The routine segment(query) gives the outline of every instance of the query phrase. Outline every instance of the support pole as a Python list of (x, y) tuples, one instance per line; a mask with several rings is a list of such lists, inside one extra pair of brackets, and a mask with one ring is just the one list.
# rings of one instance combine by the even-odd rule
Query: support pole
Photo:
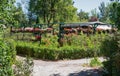
[(62, 42), (63, 36), (63, 30), (62, 25), (64, 25), (64, 23), (60, 23), (59, 28), (58, 41), (60, 45), (60, 47), (63, 46), (63, 40)]

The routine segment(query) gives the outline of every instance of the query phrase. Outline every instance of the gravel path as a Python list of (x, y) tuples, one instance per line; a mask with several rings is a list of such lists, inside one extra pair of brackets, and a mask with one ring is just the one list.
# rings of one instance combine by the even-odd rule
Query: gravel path
[[(33, 76), (101, 76), (100, 72), (97, 68), (87, 67), (89, 66), (85, 66), (83, 65), (89, 63), (89, 62), (91, 58), (89, 59), (85, 59), (71, 60), (54, 61), (49, 61), (35, 60), (34, 61)], [(102, 61), (103, 61), (106, 59), (100, 58), (98, 58)]]

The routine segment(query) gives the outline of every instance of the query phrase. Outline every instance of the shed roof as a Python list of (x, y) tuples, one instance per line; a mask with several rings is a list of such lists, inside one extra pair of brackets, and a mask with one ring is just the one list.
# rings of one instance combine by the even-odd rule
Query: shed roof
[(90, 26), (95, 24), (102, 25), (106, 25), (108, 24), (98, 21), (94, 21), (96, 22), (90, 22), (78, 23), (64, 23), (66, 24), (61, 26), (64, 27), (74, 27), (72, 28), (77, 27), (86, 26)]

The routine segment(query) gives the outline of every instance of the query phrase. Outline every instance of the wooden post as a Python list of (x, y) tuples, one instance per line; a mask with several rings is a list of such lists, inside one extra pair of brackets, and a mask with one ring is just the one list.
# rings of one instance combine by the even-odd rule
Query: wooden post
[(97, 33), (96, 32), (96, 29), (98, 25), (98, 23), (94, 23), (96, 24), (93, 24), (93, 34)]
[(62, 45), (63, 47), (63, 30), (62, 25), (64, 25), (64, 23), (60, 23), (59, 27), (59, 31), (58, 38), (59, 36), (58, 41), (61, 47)]

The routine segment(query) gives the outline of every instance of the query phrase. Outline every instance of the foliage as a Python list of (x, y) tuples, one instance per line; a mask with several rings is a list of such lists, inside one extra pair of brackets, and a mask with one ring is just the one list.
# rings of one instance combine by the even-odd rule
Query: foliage
[(15, 0), (1, 0), (0, 3), (0, 23), (7, 24), (8, 23), (12, 23), (14, 21), (12, 15), (11, 10), (14, 6)]
[(116, 2), (111, 3), (110, 8), (110, 20), (115, 24), (118, 29), (120, 29), (120, 22), (119, 24), (120, 18), (119, 19), (120, 13), (120, 3), (118, 1), (114, 1)]
[(67, 58), (65, 59), (69, 58), (67, 59), (72, 58), (70, 59), (78, 58), (83, 57), (81, 56), (83, 52), (78, 52), (81, 51), (85, 51), (79, 48), (75, 48), (68, 46), (67, 46), (60, 48), (53, 47), (47, 46), (48, 47), (44, 46), (39, 46), (41, 47), (37, 46), (28, 46), (28, 43), (24, 43), (20, 45), (17, 45), (16, 47), (17, 53), (20, 54), (25, 55), (23, 56), (27, 55), (38, 58), (43, 59), (47, 60), (45, 59), (54, 60), (63, 59)]
[(14, 63), (15, 57), (15, 47), (12, 42), (12, 40), (8, 40), (0, 39), (0, 76), (13, 76), (12, 64)]
[(26, 21), (27, 23), (25, 15), (22, 10), (22, 5), (21, 7), (20, 3), (16, 3), (17, 4), (15, 7), (15, 5), (16, 0), (3, 0), (1, 1), (0, 2), (0, 24), (5, 24), (6, 26), (11, 25), (17, 26), (21, 23), (24, 23), (24, 25)]
[(102, 51), (105, 57), (107, 57), (108, 61), (106, 62), (104, 62), (104, 66), (107, 70), (108, 71), (107, 75), (110, 76), (119, 76), (120, 74), (120, 64), (119, 66), (120, 60), (119, 61), (120, 55), (120, 50), (119, 52), (120, 48), (120, 42), (119, 44), (120, 40), (120, 32), (119, 32), (114, 35), (108, 38), (103, 42), (102, 47), (103, 47)]
[(32, 76), (33, 68), (33, 60), (31, 58), (27, 57), (27, 58), (23, 60), (24, 59), (19, 60), (21, 59), (16, 60), (13, 68), (14, 74), (16, 76)]
[(21, 22), (21, 24), (26, 24), (27, 22), (26, 16), (25, 15), (22, 9), (22, 7), (20, 3), (16, 3), (16, 6), (15, 4), (16, 0), (5, 0), (3, 1), (4, 0), (0, 1), (0, 24), (5, 24), (7, 27), (8, 25), (19, 26)]
[(96, 7), (95, 9), (92, 9), (91, 12), (90, 12), (92, 17), (94, 17), (98, 18), (98, 15)]
[(98, 58), (96, 57), (92, 59), (91, 58), (90, 65), (92, 67), (97, 67), (102, 65), (102, 64)]
[(81, 10), (80, 11), (78, 14), (79, 19), (82, 23), (84, 20), (88, 21), (89, 17), (89, 13), (85, 12)]
[(14, 20), (14, 24), (13, 22), (14, 26), (19, 27), (17, 26), (21, 27), (19, 26), (23, 27), (27, 24), (27, 20), (26, 16), (23, 11), (22, 8), (22, 4), (20, 3), (15, 3), (17, 4), (16, 7), (15, 6), (12, 10), (11, 8), (12, 14), (12, 16)]
[(99, 17), (99, 16), (96, 9), (91, 10), (91, 14), (90, 12), (91, 15), (89, 21), (90, 22), (98, 21)]
[(105, 5), (105, 4), (106, 3), (102, 2), (99, 7), (100, 13), (100, 21), (105, 22), (107, 22), (109, 19), (109, 14), (108, 14), (110, 10), (109, 5)]
[(101, 21), (112, 24), (113, 26), (114, 24), (116, 28), (117, 27), (119, 30), (120, 28), (120, 22), (119, 24), (120, 18), (119, 19), (120, 13), (120, 2), (117, 0), (114, 1), (106, 5), (105, 4), (103, 1), (99, 7), (100, 13), (100, 21)]
[(31, 0), (29, 1), (29, 5), (28, 12), (29, 10), (28, 16), (29, 14), (29, 20), (31, 20), (30, 18), (34, 16), (32, 15), (37, 16), (40, 18), (40, 22), (43, 23), (48, 23), (48, 24), (52, 22), (66, 22), (74, 20), (73, 18), (77, 16), (75, 16), (76, 14), (77, 9), (73, 6), (73, 1), (71, 0), (66, 0), (68, 1), (62, 0)]
[[(57, 41), (57, 36), (47, 35), (44, 37), (42, 37), (42, 41), (40, 45), (38, 42), (25, 42), (17, 41), (16, 44), (16, 48), (17, 54), (24, 55), (24, 56), (27, 55), (29, 56), (38, 58), (43, 59), (55, 60), (62, 59), (75, 59), (87, 57), (101, 56), (103, 54), (101, 53), (100, 52), (100, 48), (101, 42), (105, 39), (106, 35), (104, 34), (98, 34), (89, 36), (82, 34), (84, 35), (76, 35), (72, 34), (72, 35), (65, 36), (64, 38), (64, 42), (63, 47), (60, 47)], [(94, 45), (95, 44), (97, 45)]]

